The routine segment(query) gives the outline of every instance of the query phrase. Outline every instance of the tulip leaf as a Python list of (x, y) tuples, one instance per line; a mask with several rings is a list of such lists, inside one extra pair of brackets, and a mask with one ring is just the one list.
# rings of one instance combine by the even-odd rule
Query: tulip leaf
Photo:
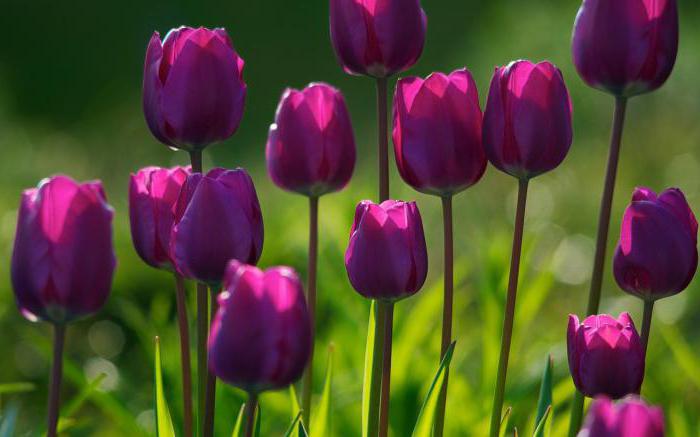
[(301, 437), (309, 437), (308, 433), (306, 429), (303, 424), (303, 420), (299, 420), (298, 425), (298, 436)]
[(508, 422), (512, 413), (512, 407), (508, 407), (505, 411), (502, 417), (499, 428), (499, 437), (505, 437), (507, 430), (507, 428)]
[[(297, 421), (297, 417), (301, 417), (302, 410), (301, 409), (295, 389), (293, 385), (290, 385), (289, 389), (289, 393), (291, 406), (291, 416), (293, 421), (293, 425), (294, 429), (289, 428), (292, 433), (290, 437), (296, 437), (300, 436), (299, 432), (296, 429), (295, 422)], [(300, 418), (299, 421), (304, 420)]]
[(161, 362), (161, 350), (159, 337), (155, 336), (155, 403), (156, 425), (156, 437), (175, 437), (174, 428), (165, 396), (163, 386)]
[(363, 382), (362, 403), (362, 437), (369, 437), (370, 432), (368, 428), (369, 424), (370, 395), (371, 389), (371, 380), (374, 357), (373, 355), (374, 351), (375, 317), (376, 313), (376, 302), (372, 299), (370, 307), (369, 319), (367, 333), (367, 339), (365, 351), (365, 356)]
[(546, 420), (545, 416), (551, 416), (552, 398), (553, 398), (552, 391), (552, 384), (553, 362), (551, 355), (548, 356), (542, 378), (537, 408), (535, 432), (533, 433), (533, 437), (544, 437), (549, 435), (551, 431), (551, 426), (552, 420), (548, 420), (549, 425), (545, 426), (541, 426)]
[(245, 404), (246, 403), (242, 404), (239, 410), (233, 430), (232, 435), (232, 437), (240, 437), (242, 429), (244, 419), (245, 411)]
[(545, 411), (544, 415), (538, 423), (534, 431), (533, 436), (540, 436), (545, 435), (546, 429), (550, 427), (551, 421), (550, 419), (551, 415), (552, 407), (550, 404)]
[(295, 431), (297, 431), (297, 435), (299, 435), (298, 431), (302, 413), (303, 412), (299, 411), (288, 428), (284, 435), (284, 437), (292, 437), (295, 435)]
[(412, 436), (417, 437), (431, 437), (436, 415), (439, 395), (444, 383), (446, 374), (454, 351), (455, 342), (452, 342), (445, 354), (430, 387), (419, 414)]
[(331, 399), (332, 377), (332, 372), (334, 345), (330, 344), (328, 348), (328, 358), (326, 374), (324, 386), (319, 404), (315, 410), (315, 413), (311, 421), (311, 429), (315, 435), (322, 436), (331, 435), (330, 429), (331, 427)]
[(16, 404), (11, 404), (3, 413), (0, 417), (0, 437), (11, 437), (15, 436), (15, 431), (16, 425), (19, 409)]
[(254, 435), (256, 437), (260, 437), (261, 423), (262, 410), (261, 409), (260, 403), (258, 401), (257, 407), (254, 412), (255, 416), (255, 420)]

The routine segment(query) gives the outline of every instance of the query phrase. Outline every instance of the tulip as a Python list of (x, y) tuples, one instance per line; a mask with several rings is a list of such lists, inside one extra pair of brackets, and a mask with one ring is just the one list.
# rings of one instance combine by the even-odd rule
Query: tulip
[(162, 42), (158, 32), (154, 32), (147, 49), (144, 69), (143, 92), (143, 107), (147, 123), (152, 133), (159, 141), (171, 147), (191, 151), (198, 151), (213, 143), (222, 141), (233, 135), (238, 127), (243, 113), (246, 94), (246, 87), (242, 75), (244, 60), (238, 56), (226, 31), (220, 28), (212, 30), (201, 28), (195, 29), (184, 26), (170, 31)]
[(584, 427), (579, 434), (579, 437), (664, 437), (664, 416), (661, 408), (647, 405), (643, 400), (635, 396), (629, 396), (616, 405), (608, 397), (599, 397), (591, 405)]
[(565, 158), (572, 142), (572, 110), (571, 101), (561, 72), (552, 64), (546, 61), (536, 64), (526, 61), (515, 61), (507, 66), (496, 68), (491, 84), (484, 116), (483, 141), (488, 159), (499, 170), (521, 179), (529, 179), (556, 168)]
[(299, 379), (310, 356), (311, 340), (311, 326), (301, 283), (295, 271), (288, 267), (276, 267), (263, 271), (253, 266), (246, 265), (234, 260), (227, 267), (224, 282), (224, 290), (218, 297), (219, 308), (213, 321), (208, 342), (209, 367), (212, 373), (225, 382), (252, 393), (283, 388)]
[(423, 50), (427, 24), (427, 19), (419, 0), (330, 0), (330, 29), (332, 43), (339, 61), (347, 73), (380, 77), (387, 77), (410, 68), (419, 58)]
[(418, 77), (404, 78), (398, 81), (395, 92), (393, 113), (394, 121), (393, 137), (395, 155), (399, 171), (404, 181), (420, 192), (442, 196), (453, 195), (476, 183), (483, 175), (486, 165), (486, 157), (482, 144), (482, 117), (476, 85), (468, 69), (460, 69), (449, 74), (433, 73), (424, 80)]
[(575, 22), (572, 45), (573, 61), (581, 77), (588, 85), (619, 97), (628, 97), (652, 91), (660, 87), (667, 80), (675, 63), (678, 47), (679, 30), (677, 5), (675, 0), (583, 0)]
[(625, 211), (621, 227), (620, 239), (614, 257), (613, 269), (616, 281), (622, 289), (645, 300), (655, 300), (679, 293), (685, 289), (695, 274), (698, 262), (697, 241), (698, 224), (682, 192), (678, 189), (668, 189), (658, 196), (648, 188), (636, 188), (632, 197), (632, 201)]
[(228, 170), (221, 168), (214, 168), (205, 175), (198, 173), (188, 176), (176, 205), (175, 224), (172, 230), (170, 245), (170, 254), (179, 272), (185, 277), (215, 286), (221, 283), (228, 261), (232, 259), (255, 265), (261, 255), (263, 240), (263, 222), (257, 195), (251, 178), (244, 169)]
[(591, 315), (581, 323), (576, 315), (569, 315), (567, 339), (569, 368), (575, 385), (580, 392), (589, 397), (605, 395), (615, 399), (639, 392), (644, 377), (645, 359), (645, 352), (631, 317), (628, 313), (622, 313), (617, 319), (608, 315)]
[(66, 176), (56, 176), (43, 180), (38, 187), (24, 191), (19, 210), (11, 269), (12, 282), (19, 310), (30, 321), (45, 320), (59, 325), (96, 312), (103, 306), (109, 294), (116, 262), (112, 240), (112, 226), (113, 210), (107, 203), (102, 185), (99, 181), (78, 183)]
[(301, 91), (290, 89), (285, 91), (277, 109), (275, 121), (270, 127), (266, 151), (268, 173), (275, 184), (284, 189), (313, 197), (342, 189), (349, 181), (352, 175), (355, 163), (355, 143), (350, 119), (343, 96), (340, 91), (326, 84), (318, 83), (309, 85)]
[(153, 267), (174, 270), (169, 255), (170, 236), (175, 217), (175, 205), (180, 194), (181, 188), (190, 173), (190, 169), (186, 167), (174, 167), (170, 169), (155, 167), (147, 167), (130, 176), (129, 196), (131, 233), (134, 246), (138, 254), (145, 262)]

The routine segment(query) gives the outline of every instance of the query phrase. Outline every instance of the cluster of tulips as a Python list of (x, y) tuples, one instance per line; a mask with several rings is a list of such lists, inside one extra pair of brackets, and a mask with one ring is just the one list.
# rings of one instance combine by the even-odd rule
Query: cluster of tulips
[[(233, 136), (241, 122), (246, 96), (242, 62), (225, 30), (183, 27), (170, 31), (163, 40), (155, 32), (147, 47), (143, 84), (143, 110), (153, 136), (172, 149), (189, 152), (191, 167), (146, 167), (132, 175), (128, 190), (134, 248), (147, 265), (173, 273), (180, 331), (184, 406), (183, 435), (194, 436), (195, 428), (185, 279), (197, 283), (197, 424), (199, 436), (212, 436), (216, 378), (248, 392), (246, 435), (253, 435), (258, 394), (285, 387), (303, 377), (302, 422), (309, 426), (315, 322), (319, 197), (343, 188), (351, 178), (356, 159), (353, 129), (341, 91), (321, 82), (283, 93), (267, 140), (266, 157), (269, 176), (279, 187), (308, 197), (310, 230), (306, 288), (292, 267), (255, 268), (263, 248), (263, 218), (252, 179), (245, 169), (202, 168), (202, 149)], [(625, 212), (612, 268), (619, 287), (645, 302), (641, 337), (628, 313), (616, 317), (598, 313), (612, 201), (627, 99), (660, 88), (672, 71), (678, 44), (678, 13), (675, 0), (584, 0), (573, 28), (573, 61), (585, 83), (613, 95), (616, 101), (587, 317), (568, 316), (568, 358), (571, 375), (578, 392), (572, 403), (570, 436), (664, 436), (663, 412), (639, 399), (654, 301), (684, 291), (697, 268), (697, 222), (681, 190), (672, 188), (658, 195), (648, 188), (637, 188)], [(532, 178), (555, 169), (565, 158), (572, 142), (572, 104), (561, 72), (552, 63), (518, 60), (495, 70), (483, 114), (474, 80), (467, 69), (397, 80), (393, 101), (393, 140), (396, 164), (402, 179), (416, 190), (440, 197), (444, 213), (444, 294), (441, 359), (451, 350), (453, 284), (452, 197), (481, 180), (488, 162), (517, 179), (519, 187), (510, 271), (490, 435), (499, 436), (517, 291), (528, 184)], [(358, 203), (344, 260), (350, 282), (357, 292), (371, 301), (371, 359), (365, 371), (370, 383), (365, 435), (388, 435), (393, 304), (418, 292), (426, 279), (429, 262), (418, 204), (391, 199), (389, 192), (388, 78), (411, 67), (421, 56), (428, 22), (418, 0), (330, 0), (330, 35), (338, 60), (347, 73), (372, 77), (377, 85), (379, 200)], [(49, 321), (55, 328), (55, 356), (49, 400), (48, 435), (55, 436), (65, 324), (98, 311), (108, 297), (115, 265), (111, 224), (113, 215), (100, 182), (77, 183), (67, 176), (53, 176), (22, 195), (12, 262), (12, 279), (19, 308), (28, 319)], [(443, 435), (447, 376), (439, 396), (432, 435)], [(596, 399), (582, 428), (584, 395)]]

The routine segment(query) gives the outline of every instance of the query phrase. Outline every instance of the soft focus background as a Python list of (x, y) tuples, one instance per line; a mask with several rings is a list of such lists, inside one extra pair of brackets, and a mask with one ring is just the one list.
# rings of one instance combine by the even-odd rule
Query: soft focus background
[[(327, 0), (207, 1), (91, 1), (3, 0), (0, 24), (4, 37), (0, 46), (0, 253), (0, 384), (29, 383), (0, 388), (1, 408), (19, 404), (19, 435), (37, 435), (43, 428), (50, 345), (49, 327), (24, 320), (16, 310), (9, 280), (9, 264), (20, 191), (59, 171), (80, 179), (102, 178), (115, 212), (115, 239), (119, 264), (111, 298), (102, 313), (69, 327), (62, 405), (73, 404), (71, 436), (153, 435), (153, 336), (162, 336), (167, 395), (175, 420), (180, 420), (179, 359), (172, 278), (147, 266), (138, 259), (130, 241), (126, 192), (129, 173), (143, 166), (187, 163), (186, 153), (170, 151), (152, 138), (143, 119), (140, 100), (143, 56), (150, 34), (183, 24), (226, 27), (246, 63), (244, 75), (249, 87), (246, 112), (238, 133), (230, 140), (205, 151), (205, 166), (246, 167), (253, 175), (262, 204), (266, 237), (261, 266), (288, 264), (305, 274), (307, 234), (306, 199), (283, 192), (271, 184), (264, 167), (264, 144), (281, 90), (315, 81), (328, 81), (346, 93), (360, 151), (356, 175), (345, 191), (322, 198), (317, 357), (315, 362), (316, 392), (321, 392), (328, 345), (335, 344), (332, 394), (333, 436), (359, 436), (361, 385), (368, 304), (350, 288), (342, 261), (356, 201), (376, 197), (374, 87), (370, 79), (345, 75), (337, 64), (329, 40)], [(564, 165), (533, 182), (528, 206), (524, 258), (506, 400), (513, 408), (513, 424), (525, 435), (531, 432), (540, 376), (548, 353), (555, 362), (554, 433), (560, 437), (568, 425), (568, 404), (573, 391), (566, 362), (565, 332), (568, 314), (585, 310), (613, 99), (582, 84), (570, 60), (570, 33), (579, 2), (575, 0), (422, 0), (429, 19), (426, 51), (410, 75), (468, 67), (476, 78), (484, 102), (493, 68), (517, 58), (550, 59), (563, 70), (574, 103), (575, 141)], [(485, 436), (496, 372), (515, 200), (516, 181), (490, 167), (481, 182), (456, 198), (456, 308), (454, 332), (457, 344), (451, 375), (447, 417), (447, 436)], [(634, 186), (682, 187), (696, 211), (700, 213), (700, 55), (700, 6), (696, 0), (680, 0), (681, 43), (676, 70), (661, 91), (634, 99), (630, 104), (612, 220), (608, 255), (616, 243), (621, 215)], [(392, 163), (392, 196), (418, 200), (424, 219), (431, 258), (428, 283), (417, 296), (397, 305), (392, 383), (391, 430), (396, 437), (409, 435), (438, 363), (442, 293), (442, 239), (439, 200), (416, 193), (402, 183)], [(671, 436), (698, 436), (700, 403), (700, 280), (695, 280), (686, 292), (656, 304), (643, 396), (664, 407)], [(264, 435), (282, 435), (291, 419), (289, 396), (284, 392), (262, 396)], [(239, 391), (219, 385), (216, 435), (229, 435), (243, 396)], [(615, 314), (629, 310), (638, 321), (642, 303), (618, 291), (607, 266), (601, 310)], [(103, 372), (106, 376), (93, 391), (88, 384)]]

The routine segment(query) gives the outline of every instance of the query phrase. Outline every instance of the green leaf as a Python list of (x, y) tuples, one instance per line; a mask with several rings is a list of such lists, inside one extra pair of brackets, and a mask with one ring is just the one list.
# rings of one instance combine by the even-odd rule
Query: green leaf
[(303, 420), (299, 420), (298, 425), (298, 436), (301, 437), (309, 437), (306, 429), (303, 424)]
[(65, 407), (61, 408), (61, 415), (57, 427), (59, 433), (67, 432), (69, 429), (78, 425), (78, 422), (72, 417), (92, 395), (100, 385), (107, 375), (105, 373), (101, 373), (92, 381), (83, 388), (80, 393), (73, 398)]
[(499, 427), (499, 437), (505, 437), (507, 430), (507, 428), (508, 422), (512, 413), (512, 407), (509, 406), (504, 413), (501, 420)]
[(370, 403), (371, 380), (374, 357), (373, 358), (374, 343), (376, 303), (372, 299), (370, 307), (369, 319), (367, 333), (367, 339), (365, 351), (364, 373), (363, 378), (362, 405), (362, 437), (370, 437), (368, 427)]
[(8, 383), (0, 384), (0, 395), (7, 394), (13, 394), (29, 392), (35, 390), (36, 388), (35, 384), (28, 382), (16, 382), (14, 383)]
[(545, 429), (549, 428), (551, 422), (552, 421), (548, 419), (552, 416), (551, 415), (552, 406), (550, 404), (545, 411), (544, 415), (538, 423), (532, 436), (537, 436), (545, 434)]
[(156, 437), (175, 437), (174, 428), (164, 393), (163, 387), (161, 363), (161, 353), (159, 337), (155, 336), (155, 408), (156, 420)]
[(448, 348), (429, 389), (428, 393), (420, 411), (412, 436), (417, 437), (431, 437), (437, 408), (439, 394), (445, 381), (445, 376), (451, 360), (455, 345), (454, 341)]
[(332, 372), (334, 345), (330, 344), (328, 348), (328, 357), (327, 368), (324, 386), (321, 398), (317, 407), (313, 418), (311, 422), (312, 424), (311, 428), (315, 435), (321, 436), (330, 435), (331, 421), (331, 399), (332, 377)]
[(289, 393), (291, 405), (292, 417), (295, 418), (301, 410), (301, 409), (296, 392), (296, 391), (293, 385), (289, 385)]
[(232, 437), (240, 437), (242, 429), (244, 419), (245, 411), (245, 402), (240, 408), (237, 417), (233, 430), (232, 435)]
[(553, 363), (551, 355), (547, 357), (547, 358), (541, 384), (537, 409), (537, 413), (535, 422), (536, 426), (532, 437), (547, 437), (550, 433), (552, 420), (548, 420), (549, 426), (541, 426), (546, 419), (544, 418), (548, 415), (551, 416), (551, 412), (553, 393), (552, 383)]
[(15, 431), (18, 413), (19, 413), (19, 407), (15, 404), (11, 404), (2, 415), (0, 418), (0, 437), (11, 437), (15, 436)]
[(284, 435), (284, 437), (291, 437), (293, 436), (295, 431), (297, 431), (297, 436), (298, 434), (298, 430), (302, 414), (302, 413), (303, 412), (299, 411), (288, 428)]

